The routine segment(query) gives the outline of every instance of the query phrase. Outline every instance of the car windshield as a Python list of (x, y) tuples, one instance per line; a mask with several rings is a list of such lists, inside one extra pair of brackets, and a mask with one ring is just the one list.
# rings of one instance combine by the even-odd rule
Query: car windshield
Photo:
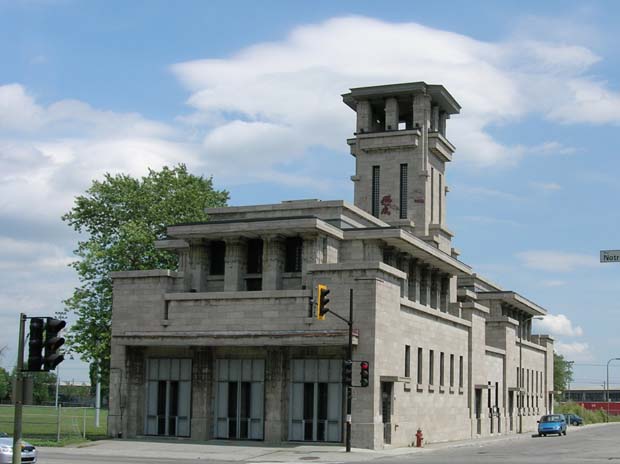
[(546, 416), (543, 416), (541, 420), (541, 422), (559, 422), (563, 420), (562, 416), (560, 415), (550, 415)]

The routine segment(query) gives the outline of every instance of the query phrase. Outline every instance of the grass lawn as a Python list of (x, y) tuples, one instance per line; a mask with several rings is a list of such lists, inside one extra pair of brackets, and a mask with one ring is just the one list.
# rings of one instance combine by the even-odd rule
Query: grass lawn
[[(86, 428), (86, 439), (102, 438), (106, 436), (107, 420), (107, 410), (100, 410), (100, 426), (95, 428), (95, 408), (88, 408), (62, 407), (60, 411), (60, 435), (62, 443), (81, 441)], [(56, 441), (58, 426), (58, 411), (55, 407), (37, 406), (23, 406), (22, 436), (27, 440), (35, 444), (43, 444), (50, 445)], [(0, 405), (0, 432), (5, 432), (12, 436), (13, 428), (14, 407), (10, 405)]]

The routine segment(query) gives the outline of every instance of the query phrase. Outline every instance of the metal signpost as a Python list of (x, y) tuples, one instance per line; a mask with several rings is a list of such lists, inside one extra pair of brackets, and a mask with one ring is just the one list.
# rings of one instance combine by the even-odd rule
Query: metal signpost
[(620, 263), (620, 250), (601, 250), (600, 253), (600, 262), (603, 263), (610, 263), (614, 262), (616, 263)]
[[(620, 250), (600, 250), (600, 263), (620, 263)], [(606, 421), (609, 422), (610, 404), (610, 396), (609, 392), (610, 388), (609, 383), (609, 365), (612, 361), (616, 360), (620, 360), (620, 358), (610, 358), (607, 363), (607, 371), (606, 393), (607, 413), (607, 417)]]

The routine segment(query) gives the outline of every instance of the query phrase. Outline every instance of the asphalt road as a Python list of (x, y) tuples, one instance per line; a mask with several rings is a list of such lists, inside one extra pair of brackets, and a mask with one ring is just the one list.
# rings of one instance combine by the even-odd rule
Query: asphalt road
[(352, 453), (344, 453), (341, 447), (308, 446), (281, 448), (249, 444), (196, 445), (181, 442), (161, 443), (114, 441), (83, 448), (40, 448), (39, 464), (68, 464), (77, 463), (100, 464), (150, 464), (229, 463), (234, 462), (267, 464), (296, 462), (385, 464), (390, 463), (459, 464), (463, 463), (482, 464), (547, 464), (551, 463), (574, 464), (588, 464), (620, 462), (620, 423), (578, 428), (570, 427), (566, 437), (513, 436), (508, 438), (495, 440), (475, 440), (464, 442), (433, 445), (423, 450), (397, 449), (380, 452), (356, 450)]

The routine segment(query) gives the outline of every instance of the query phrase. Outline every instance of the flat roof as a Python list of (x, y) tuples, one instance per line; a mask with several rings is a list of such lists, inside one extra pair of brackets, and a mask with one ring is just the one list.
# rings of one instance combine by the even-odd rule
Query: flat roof
[(447, 91), (443, 85), (432, 84), (428, 84), (422, 81), (414, 82), (363, 87), (351, 88), (350, 92), (342, 95), (344, 103), (354, 110), (356, 110), (358, 100), (371, 100), (374, 98), (397, 97), (407, 96), (418, 93), (424, 93), (430, 95), (432, 99), (438, 103), (444, 111), (450, 114), (459, 114), (461, 107), (451, 94)]

